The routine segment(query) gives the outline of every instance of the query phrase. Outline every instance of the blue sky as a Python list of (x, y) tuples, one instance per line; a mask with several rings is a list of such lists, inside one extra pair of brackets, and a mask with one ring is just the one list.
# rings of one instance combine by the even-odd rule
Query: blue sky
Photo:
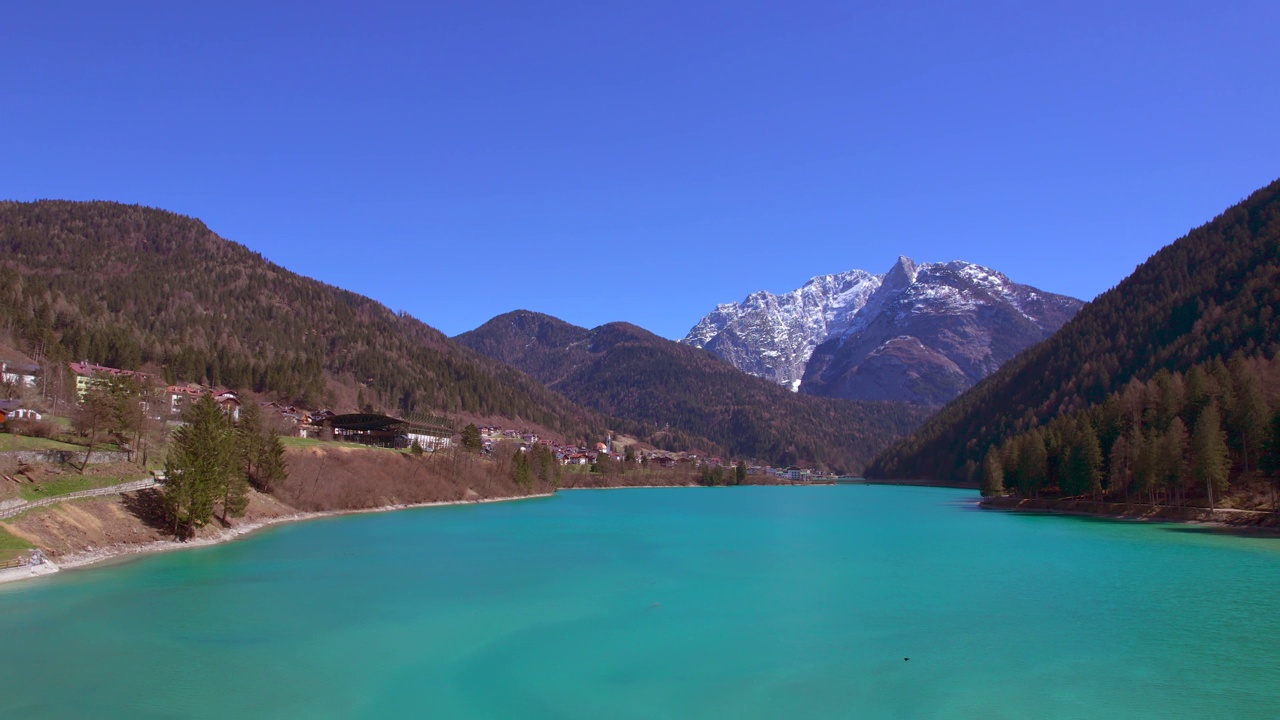
[(13, 3), (0, 24), (0, 199), (106, 199), (161, 207), (201, 218), (214, 230), (295, 271), (366, 294), (455, 335), (507, 310), (528, 307), (586, 326), (623, 319), (677, 339), (713, 306), (761, 289), (788, 291), (814, 275), (856, 268), (882, 272), (902, 253), (921, 261), (964, 259), (993, 266), (1018, 281), (1087, 299), (1115, 284), (1153, 252), (1280, 175), (1279, 3), (719, 3), (284, 3)]

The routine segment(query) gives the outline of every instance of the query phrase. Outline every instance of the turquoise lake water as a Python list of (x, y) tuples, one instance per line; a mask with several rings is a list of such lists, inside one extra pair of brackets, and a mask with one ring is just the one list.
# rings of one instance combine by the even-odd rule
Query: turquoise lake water
[(978, 511), (971, 492), (926, 488), (841, 486), (837, 487), (574, 491), (544, 499), (344, 517), (273, 528), (237, 543), (154, 556), (0, 589), (0, 718), (385, 718), (1280, 718), (1280, 540), (1221, 536), (1184, 527)]

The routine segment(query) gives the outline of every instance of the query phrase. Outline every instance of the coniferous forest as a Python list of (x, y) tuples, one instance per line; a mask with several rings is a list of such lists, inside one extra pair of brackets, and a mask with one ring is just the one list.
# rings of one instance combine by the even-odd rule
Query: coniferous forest
[(1003, 486), (1029, 496), (1051, 489), (1069, 496), (1089, 495), (1170, 503), (1213, 502), (1236, 483), (1274, 474), (1272, 454), (1280, 448), (1274, 420), (1280, 403), (1280, 181), (1276, 181), (1152, 256), (1129, 277), (1090, 303), (1058, 333), (1022, 354), (944, 408), (909, 437), (878, 456), (868, 473), (878, 477), (981, 480), (991, 493)]
[(0, 202), (0, 327), (45, 362), (84, 360), (113, 367), (151, 371), (169, 382), (198, 382), (261, 393), (309, 407), (332, 406), (339, 395), (361, 408), (396, 413), (421, 412), (516, 420), (592, 443), (612, 428), (670, 450), (694, 450), (785, 465), (797, 463), (844, 471), (861, 470), (878, 449), (917, 425), (929, 411), (896, 403), (863, 403), (798, 396), (739, 371), (707, 354), (619, 324), (609, 353), (584, 366), (570, 364), (574, 378), (557, 377), (499, 355), (495, 360), (454, 341), (409, 315), (396, 313), (371, 299), (288, 271), (245, 247), (217, 236), (198, 220), (157, 209), (106, 202)]
[(86, 359), (106, 366), (153, 371), (168, 381), (192, 381), (256, 391), (312, 407), (331, 404), (335, 390), (347, 390), (365, 405), (391, 412), (427, 411), (503, 417), (534, 424), (575, 437), (600, 437), (608, 425), (602, 417), (579, 407), (512, 368), (471, 352), (408, 314), (398, 314), (369, 298), (290, 272), (241, 245), (219, 237), (198, 220), (158, 209), (108, 202), (41, 201), (32, 203), (0, 202), (0, 321), (27, 350), (48, 362)]

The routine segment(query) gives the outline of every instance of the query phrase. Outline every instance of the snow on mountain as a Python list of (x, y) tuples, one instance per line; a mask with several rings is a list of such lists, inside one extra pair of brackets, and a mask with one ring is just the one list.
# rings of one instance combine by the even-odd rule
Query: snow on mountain
[(815, 277), (799, 289), (780, 295), (762, 291), (750, 294), (740, 303), (721, 304), (699, 322), (681, 342), (711, 351), (745, 372), (777, 382), (797, 391), (807, 361), (817, 345), (833, 335), (843, 333), (882, 283), (884, 276), (876, 276), (860, 269), (843, 273)]
[(902, 256), (888, 272), (877, 276), (861, 270), (816, 277), (795, 291), (778, 295), (763, 291), (750, 294), (742, 302), (722, 304), (701, 320), (681, 342), (709, 350), (742, 370), (808, 393), (863, 399), (899, 399), (928, 404), (944, 402), (990, 373), (1022, 349), (1048, 336), (1075, 314), (1082, 302), (1014, 283), (998, 271), (962, 261), (920, 264)]

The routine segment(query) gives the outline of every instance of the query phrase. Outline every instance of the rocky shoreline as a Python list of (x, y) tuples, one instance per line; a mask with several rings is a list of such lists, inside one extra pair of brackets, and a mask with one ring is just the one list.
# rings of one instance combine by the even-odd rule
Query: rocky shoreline
[(1121, 520), (1194, 524), (1256, 534), (1280, 533), (1280, 523), (1276, 514), (1268, 511), (1243, 510), (1222, 508), (1212, 510), (1208, 508), (1107, 502), (1076, 498), (1024, 498), (1010, 495), (984, 498), (978, 503), (979, 507), (1007, 511), (1077, 515)]

